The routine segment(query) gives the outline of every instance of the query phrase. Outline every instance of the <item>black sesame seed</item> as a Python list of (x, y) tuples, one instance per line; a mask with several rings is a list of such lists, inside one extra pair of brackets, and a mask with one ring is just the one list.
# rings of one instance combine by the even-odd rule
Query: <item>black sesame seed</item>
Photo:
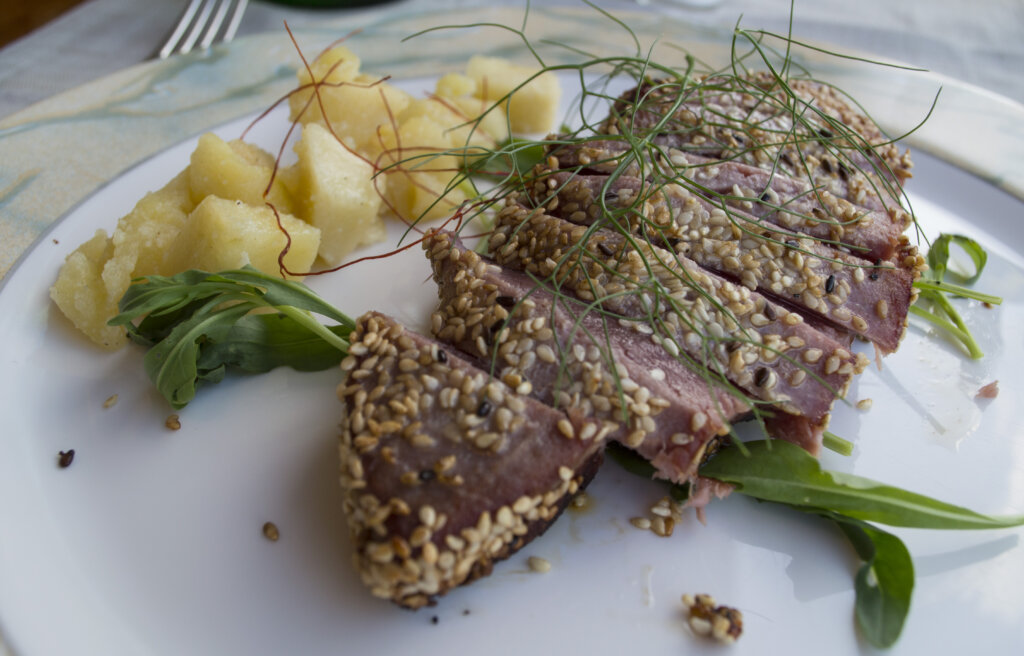
[(820, 167), (827, 173), (831, 174), (833, 171), (830, 161), (827, 158), (823, 158), (820, 163)]
[(448, 359), (447, 353), (443, 349), (438, 349), (436, 355), (436, 360), (441, 363), (447, 363)]
[(799, 245), (797, 241), (792, 239), (785, 241), (786, 246), (790, 248), (795, 248)]
[(768, 191), (769, 190), (767, 190), (762, 193), (760, 197), (759, 197), (761, 202), (766, 202), (770, 199), (770, 195)]
[(767, 383), (769, 379), (769, 373), (768, 369), (764, 367), (761, 367), (756, 370), (754, 378), (755, 385), (759, 387), (763, 387)]
[(418, 476), (421, 481), (426, 482), (432, 480), (436, 478), (436, 474), (433, 470), (429, 469), (424, 469), (419, 472)]
[(831, 138), (833, 135), (833, 133), (826, 129), (822, 128), (818, 130), (819, 135), (824, 138)]
[(772, 321), (776, 320), (777, 316), (773, 306), (765, 304), (764, 308), (763, 313), (768, 320)]
[(516, 300), (513, 296), (502, 295), (498, 296), (496, 300), (497, 304), (505, 308), (510, 308), (516, 304)]
[(71, 465), (74, 459), (75, 453), (75, 449), (70, 449), (66, 451), (60, 451), (59, 454), (58, 464), (60, 468), (66, 468)]
[(834, 275), (830, 275), (827, 279), (825, 283), (825, 293), (831, 293), (834, 291), (836, 284), (836, 280)]
[(873, 271), (873, 272), (869, 274), (869, 279), (873, 281), (877, 281), (879, 277), (879, 273), (877, 271)]
[(608, 246), (603, 242), (598, 242), (598, 249), (606, 256), (610, 257), (614, 255), (614, 251)]
[(477, 416), (484, 417), (488, 415), (491, 411), (493, 407), (489, 401), (485, 399), (481, 401), (476, 411)]

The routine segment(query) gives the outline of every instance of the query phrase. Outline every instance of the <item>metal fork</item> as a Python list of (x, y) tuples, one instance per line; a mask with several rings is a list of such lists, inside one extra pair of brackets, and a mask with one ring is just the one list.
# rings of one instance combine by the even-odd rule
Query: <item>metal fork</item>
[[(196, 45), (197, 41), (200, 48), (205, 50), (211, 46), (220, 34), (220, 41), (225, 42), (231, 41), (237, 30), (249, 0), (190, 0), (169, 39), (156, 55), (163, 60), (175, 52), (182, 54), (190, 52)], [(230, 19), (222, 32), (221, 28), (230, 11)]]

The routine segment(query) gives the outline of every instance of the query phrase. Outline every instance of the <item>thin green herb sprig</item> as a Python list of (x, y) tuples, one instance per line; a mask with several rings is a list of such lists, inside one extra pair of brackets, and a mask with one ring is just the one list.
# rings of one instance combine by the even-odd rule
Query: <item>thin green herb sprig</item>
[[(145, 371), (172, 408), (181, 409), (193, 399), (199, 382), (220, 382), (229, 366), (248, 373), (263, 373), (279, 366), (289, 366), (300, 371), (319, 371), (338, 364), (348, 349), (347, 337), (354, 328), (353, 320), (320, 298), (303, 284), (277, 278), (248, 267), (212, 274), (192, 269), (170, 277), (152, 275), (139, 279), (126, 291), (119, 304), (120, 313), (109, 321), (109, 325), (124, 326), (132, 340), (149, 348), (144, 359)], [(336, 326), (324, 326), (310, 314), (317, 313), (338, 322)]]
[[(992, 305), (1001, 305), (1001, 297), (978, 292), (965, 286), (975, 283), (981, 275), (987, 262), (987, 252), (974, 240), (963, 235), (943, 233), (933, 242), (928, 252), (928, 269), (914, 285), (919, 292), (918, 300), (910, 309), (911, 313), (944, 331), (958, 341), (972, 358), (980, 359), (984, 354), (959, 313), (948, 299), (947, 295), (977, 300)], [(967, 253), (974, 265), (974, 273), (963, 276), (948, 272), (949, 248), (951, 243), (957, 244)], [(958, 277), (961, 284), (950, 283), (945, 280), (947, 274)]]

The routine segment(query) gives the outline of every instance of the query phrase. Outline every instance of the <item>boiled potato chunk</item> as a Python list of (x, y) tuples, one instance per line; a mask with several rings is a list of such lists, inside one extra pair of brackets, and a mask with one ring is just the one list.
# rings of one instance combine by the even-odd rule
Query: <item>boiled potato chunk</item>
[[(494, 150), (497, 146), (497, 138), (486, 129), (485, 121), (475, 122), (479, 115), (490, 103), (482, 105), (480, 100), (464, 98), (471, 101), (465, 105), (470, 111), (465, 111), (460, 103), (460, 99), (451, 99), (435, 97), (414, 100), (397, 116), (400, 126), (415, 117), (425, 117), (442, 127), (444, 134), (447, 138), (448, 146), (454, 154), (470, 156), (474, 154), (481, 155)], [(504, 112), (496, 107), (501, 123), (504, 123)], [(503, 131), (504, 125), (498, 128), (499, 134)]]
[(443, 75), (438, 81), (435, 86), (435, 94), (440, 97), (452, 99), (472, 95), (476, 92), (477, 86), (475, 80), (466, 75), (454, 72)]
[(446, 217), (468, 197), (460, 187), (449, 189), (458, 171), (460, 157), (450, 154), (450, 140), (444, 127), (427, 116), (420, 115), (409, 118), (400, 124), (397, 129), (390, 125), (380, 126), (381, 140), (384, 149), (378, 160), (378, 165), (387, 179), (387, 198), (391, 207), (399, 217), (408, 221)]
[(299, 68), (298, 75), (300, 85), (306, 85), (316, 81), (321, 81), (328, 85), (353, 80), (358, 73), (361, 65), (361, 59), (345, 46), (337, 45), (324, 52), (313, 61), (308, 69), (304, 66)]
[(495, 143), (500, 144), (509, 138), (507, 115), (504, 108), (486, 99), (474, 96), (477, 91), (476, 81), (466, 75), (458, 73), (448, 73), (439, 79), (435, 88), (435, 95), (440, 101), (454, 109), (459, 115), (476, 121), (476, 132), (481, 131), (492, 138)]
[(93, 238), (83, 244), (67, 257), (56, 282), (50, 290), (50, 296), (61, 310), (77, 328), (98, 344), (108, 349), (117, 349), (126, 342), (125, 328), (108, 326), (106, 322), (116, 311), (117, 299), (110, 298), (101, 278), (103, 266), (113, 254), (113, 246), (105, 231), (99, 229)]
[(344, 147), (324, 128), (317, 124), (308, 124), (303, 128), (302, 139), (294, 146), (299, 160), (289, 177), (297, 204), (297, 215), (321, 231), (319, 255), (330, 266), (336, 265), (355, 248), (384, 240), (386, 229), (383, 219), (378, 216), (386, 178), (373, 179), (374, 169), (370, 163), (354, 154)]
[(504, 59), (484, 56), (472, 56), (467, 65), (467, 75), (476, 82), (476, 96), (487, 100), (496, 101), (515, 91), (508, 102), (507, 110), (512, 131), (516, 133), (541, 133), (549, 131), (556, 121), (560, 95), (560, 88), (557, 78), (549, 71), (530, 80), (537, 70), (515, 64)]
[(321, 86), (320, 97), (323, 104), (323, 113), (319, 102), (315, 98), (306, 107), (306, 100), (301, 100), (302, 94), (294, 94), (290, 102), (292, 120), (298, 120), (304, 125), (312, 123), (325, 123), (325, 117), (334, 133), (348, 146), (363, 153), (379, 150), (376, 144), (376, 130), (378, 125), (390, 122), (392, 117), (400, 114), (412, 99), (408, 94), (374, 76), (361, 74), (339, 86)]
[[(266, 273), (280, 275), (278, 257), (286, 245), (286, 238), (280, 229), (273, 211), (265, 206), (250, 206), (240, 201), (208, 196), (192, 212), (171, 251), (170, 257), (177, 272), (194, 268), (213, 272), (238, 268), (249, 264)], [(320, 239), (320, 230), (292, 216), (280, 213), (281, 223), (291, 238), (290, 249), (284, 257), (284, 264), (291, 272), (304, 273), (309, 271), (316, 257)]]
[(193, 202), (197, 204), (206, 197), (212, 195), (231, 200), (240, 200), (248, 205), (259, 206), (271, 202), (280, 212), (292, 213), (292, 199), (282, 182), (276, 178), (265, 199), (264, 194), (275, 167), (274, 157), (257, 146), (240, 141), (225, 142), (212, 133), (201, 135), (196, 149), (191, 156), (189, 171), (189, 183)]
[(99, 345), (113, 350), (125, 343), (125, 329), (106, 326), (106, 322), (117, 313), (117, 304), (133, 278), (147, 274), (175, 274), (169, 255), (170, 248), (177, 238), (193, 207), (188, 184), (187, 168), (161, 189), (143, 197), (129, 213), (120, 219), (113, 236), (108, 239), (102, 231), (69, 255), (51, 292), (51, 297), (71, 322)]

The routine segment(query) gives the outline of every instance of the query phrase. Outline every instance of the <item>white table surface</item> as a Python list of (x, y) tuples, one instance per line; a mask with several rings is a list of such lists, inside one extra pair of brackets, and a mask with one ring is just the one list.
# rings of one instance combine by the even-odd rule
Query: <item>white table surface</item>
[[(1024, 0), (795, 0), (794, 35), (909, 63), (994, 91), (1022, 103), (1024, 97)], [(0, 50), (0, 119), (49, 96), (150, 58), (179, 16), (187, 0), (89, 0), (51, 23)], [(711, 8), (687, 6), (708, 4), (709, 0), (647, 0), (640, 3), (702, 25), (732, 26), (742, 13), (744, 26), (786, 31), (790, 0), (711, 0)], [(252, 0), (238, 33), (243, 35), (281, 29), (284, 19), (297, 28), (349, 11), (356, 25), (360, 10), (327, 10), (301, 9)], [(419, 5), (424, 8), (482, 4), (449, 0), (397, 0), (393, 6)], [(636, 2), (598, 2), (602, 7), (636, 7)]]

